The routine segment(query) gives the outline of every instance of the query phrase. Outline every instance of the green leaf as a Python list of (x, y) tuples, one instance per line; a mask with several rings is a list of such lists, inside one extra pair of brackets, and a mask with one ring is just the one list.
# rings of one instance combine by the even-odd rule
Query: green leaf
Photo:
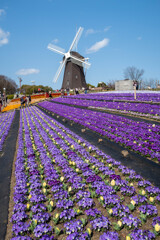
[(132, 211), (136, 208), (135, 207), (133, 204), (129, 204), (128, 206), (131, 211)]

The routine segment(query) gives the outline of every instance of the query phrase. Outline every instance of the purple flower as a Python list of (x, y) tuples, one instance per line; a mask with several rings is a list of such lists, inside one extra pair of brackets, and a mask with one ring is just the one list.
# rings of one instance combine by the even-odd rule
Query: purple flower
[(63, 210), (60, 214), (60, 219), (69, 220), (71, 220), (73, 218), (77, 215), (75, 211), (72, 209), (66, 209), (68, 210)]
[(78, 231), (82, 231), (83, 229), (83, 224), (81, 220), (75, 220), (68, 222), (64, 224), (64, 226), (66, 229), (66, 234), (70, 234)]
[(135, 188), (132, 186), (124, 186), (126, 187), (121, 187), (120, 192), (121, 190), (122, 195), (127, 196), (125, 195), (129, 196), (133, 196), (135, 193)]
[(92, 207), (94, 204), (94, 200), (91, 198), (90, 198), (85, 197), (81, 199), (77, 204), (79, 207), (86, 208)]
[(111, 173), (110, 178), (116, 180), (121, 180), (121, 179), (120, 175), (112, 174)]
[(100, 177), (97, 175), (93, 175), (89, 176), (86, 180), (86, 182), (91, 183), (89, 182), (101, 181), (102, 180), (101, 177)]
[(85, 233), (79, 232), (74, 232), (76, 233), (72, 233), (67, 236), (66, 240), (90, 240), (90, 237), (86, 231)]
[(90, 195), (91, 195), (89, 191), (85, 191), (79, 190), (76, 194), (76, 199), (80, 199), (84, 197), (90, 197)]
[(158, 194), (160, 194), (160, 189), (157, 187), (148, 186), (147, 188), (146, 186), (146, 191), (152, 196), (154, 196)]
[(47, 209), (45, 205), (41, 203), (39, 204), (37, 204), (31, 207), (31, 211), (34, 213), (38, 213), (44, 211), (48, 210)]
[(142, 195), (136, 195), (131, 198), (136, 204), (137, 205), (144, 203), (148, 202), (147, 201), (147, 197)]
[(109, 195), (108, 191), (107, 193), (104, 197), (104, 206), (107, 205), (107, 207), (112, 207), (118, 204), (120, 204), (119, 196), (114, 194)]
[(39, 224), (35, 227), (34, 232), (35, 237), (39, 237), (38, 238), (43, 236), (45, 234), (51, 233), (52, 228), (51, 227), (49, 224), (43, 223), (41, 224)]
[(18, 211), (24, 211), (26, 208), (26, 204), (20, 203), (16, 204), (15, 203), (13, 211), (14, 213)]
[(153, 228), (157, 223), (160, 225), (160, 217), (158, 216), (159, 217), (154, 217), (153, 220), (152, 224)]
[(155, 234), (152, 232), (148, 230), (144, 230), (144, 231), (140, 229), (137, 229), (133, 230), (131, 234), (130, 233), (131, 239), (135, 240), (135, 239), (139, 240), (137, 239), (143, 240), (147, 240), (145, 239), (150, 240), (155, 239)]
[(101, 212), (95, 208), (96, 209), (91, 208), (87, 210), (85, 210), (86, 215), (89, 217), (93, 218), (97, 217), (101, 215)]
[(10, 239), (13, 240), (31, 240), (33, 239), (28, 236), (17, 236)]
[(13, 223), (12, 229), (15, 235), (18, 236), (19, 234), (23, 234), (27, 233), (29, 228), (30, 224), (23, 222), (20, 221), (18, 222), (14, 224)]
[(73, 206), (73, 201), (66, 199), (62, 199), (64, 200), (59, 200), (56, 205), (57, 208), (66, 209), (67, 209)]
[(122, 222), (125, 226), (129, 228), (129, 229), (133, 227), (136, 228), (141, 224), (141, 221), (136, 217), (135, 217), (131, 214), (122, 218)]
[(53, 237), (55, 236), (44, 235), (39, 239), (44, 240), (57, 240)]
[(94, 230), (102, 231), (100, 230), (103, 229), (108, 230), (110, 225), (110, 223), (107, 217), (102, 216), (100, 217), (95, 219), (91, 221), (90, 222)]
[(118, 235), (118, 233), (114, 232), (107, 231), (109, 232), (102, 234), (104, 235), (101, 235), (99, 240), (119, 240), (120, 239)]
[(32, 196), (30, 200), (31, 202), (36, 203), (44, 202), (46, 199), (45, 195), (43, 194), (37, 194), (39, 195), (35, 194), (33, 195)]
[(26, 211), (17, 211), (16, 213), (12, 215), (11, 221), (15, 223), (18, 222), (26, 220), (28, 217), (28, 215), (24, 212)]
[(54, 199), (56, 199), (60, 200), (65, 198), (66, 200), (68, 197), (68, 192), (61, 189), (62, 190), (57, 191), (54, 195)]
[(46, 212), (40, 212), (36, 213), (36, 214), (32, 216), (33, 220), (37, 220), (38, 223), (43, 223), (48, 222), (50, 218), (50, 214)]
[(144, 187), (144, 188), (148, 186), (151, 186), (151, 183), (149, 181), (143, 180), (145, 181), (139, 181), (138, 184), (139, 187)]
[(139, 211), (142, 213), (147, 215), (148, 216), (154, 216), (158, 214), (158, 212), (156, 206), (147, 204), (148, 205), (143, 205), (139, 207)]

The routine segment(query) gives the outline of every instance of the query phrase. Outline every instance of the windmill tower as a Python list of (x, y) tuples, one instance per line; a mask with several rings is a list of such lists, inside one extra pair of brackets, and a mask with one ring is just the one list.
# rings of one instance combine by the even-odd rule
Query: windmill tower
[[(85, 58), (82, 56), (77, 52), (73, 51), (77, 46), (77, 44), (83, 31), (83, 29), (84, 28), (80, 27), (76, 34), (70, 47), (68, 51), (68, 52), (65, 53), (65, 50), (56, 46), (52, 44), (50, 44), (48, 45), (48, 49), (49, 49), (64, 56), (61, 63), (54, 78), (54, 82), (57, 82), (58, 79), (65, 65), (62, 87), (64, 89), (71, 89), (80, 88), (78, 89), (86, 88), (87, 86), (85, 78), (85, 73), (87, 68), (88, 69), (89, 68), (91, 64), (88, 62), (88, 58)], [(84, 70), (85, 68), (85, 72)]]

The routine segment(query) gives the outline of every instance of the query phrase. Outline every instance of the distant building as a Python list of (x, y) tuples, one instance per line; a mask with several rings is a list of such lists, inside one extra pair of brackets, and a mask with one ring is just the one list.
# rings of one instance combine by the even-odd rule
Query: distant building
[(133, 84), (133, 80), (125, 79), (123, 80), (119, 80), (115, 82), (115, 90), (118, 91), (133, 90), (134, 89)]

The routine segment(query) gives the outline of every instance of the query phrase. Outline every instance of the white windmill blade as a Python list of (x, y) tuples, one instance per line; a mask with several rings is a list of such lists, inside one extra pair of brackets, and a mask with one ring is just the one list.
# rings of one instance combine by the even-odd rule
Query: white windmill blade
[(62, 61), (58, 69), (54, 78), (53, 82), (56, 83), (61, 73), (66, 62), (66, 59), (64, 59), (63, 63)]
[(48, 44), (47, 48), (50, 49), (50, 50), (60, 54), (65, 55), (65, 50), (57, 46), (50, 43), (51, 44)]
[(70, 57), (75, 60), (76, 60), (76, 64), (77, 64), (84, 67), (88, 69), (91, 65), (88, 61), (87, 63), (86, 61), (72, 55)]
[(83, 29), (84, 28), (80, 27), (77, 32), (75, 37), (69, 49), (69, 52), (73, 50), (75, 47), (77, 43), (78, 45), (78, 42), (80, 38), (83, 31)]

